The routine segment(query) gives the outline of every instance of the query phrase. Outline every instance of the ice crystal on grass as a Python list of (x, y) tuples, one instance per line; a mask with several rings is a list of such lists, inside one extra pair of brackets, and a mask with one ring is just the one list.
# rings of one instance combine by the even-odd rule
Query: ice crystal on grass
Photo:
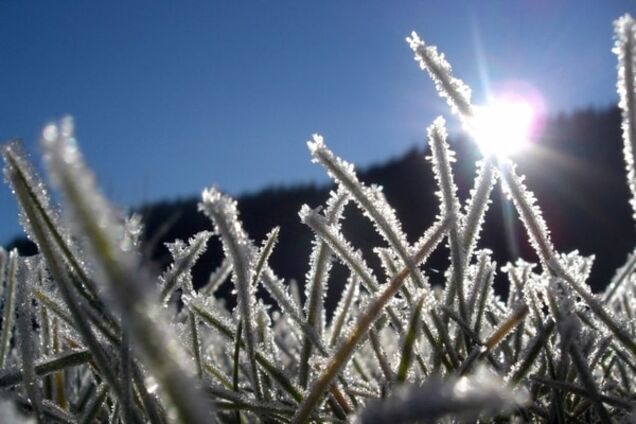
[(408, 244), (400, 222), (397, 218), (394, 210), (387, 202), (380, 187), (375, 186), (367, 187), (359, 181), (355, 173), (353, 165), (334, 155), (325, 145), (322, 136), (315, 134), (312, 140), (307, 142), (314, 161), (324, 166), (331, 177), (348, 192), (361, 210), (372, 222), (377, 231), (387, 242), (398, 255), (403, 263), (408, 267), (412, 277), (419, 287), (425, 287), (423, 278), (412, 262), (407, 249)]
[[(325, 320), (324, 305), (324, 297), (326, 293), (326, 287), (332, 265), (333, 254), (328, 244), (317, 236), (313, 243), (314, 245), (310, 258), (310, 268), (307, 274), (305, 285), (306, 302), (304, 311), (307, 318), (307, 324), (319, 337), (322, 333)], [(332, 192), (328, 201), (324, 214), (328, 224), (337, 225), (341, 218), (349, 198), (345, 190), (341, 188), (336, 192)], [(307, 334), (303, 340), (299, 376), (299, 381), (302, 386), (306, 386), (309, 372), (308, 362), (312, 353), (313, 345)]]
[(454, 160), (454, 154), (446, 141), (447, 136), (444, 119), (439, 116), (428, 129), (429, 144), (431, 149), (431, 159), (434, 173), (439, 189), (437, 193), (440, 200), (441, 210), (441, 215), (449, 220), (449, 242), (451, 254), (451, 267), (450, 278), (447, 290), (446, 304), (450, 306), (456, 295), (459, 305), (460, 314), (463, 319), (467, 318), (464, 290), (464, 275), (466, 264), (466, 257), (463, 246), (463, 229), (461, 225), (463, 219), (460, 213), (460, 205), (457, 196), (457, 188), (454, 182), (451, 164)]
[[(32, 196), (49, 217), (55, 227), (60, 230), (63, 229), (59, 215), (58, 209), (52, 206), (50, 197), (44, 183), (37, 174), (28, 159), (26, 154), (23, 150), (21, 143), (17, 140), (13, 140), (3, 147), (2, 154), (5, 163), (4, 172), (5, 178), (15, 192), (14, 182), (16, 178), (22, 180), (30, 187), (29, 195)], [(33, 239), (31, 225), (21, 206), (20, 211), (20, 218), (22, 224), (30, 238)], [(69, 239), (68, 232), (64, 231), (65, 239)]]
[(184, 286), (185, 290), (192, 291), (192, 281), (191, 270), (198, 259), (205, 251), (207, 242), (211, 236), (211, 232), (203, 231), (194, 235), (188, 242), (187, 247), (181, 239), (167, 245), (168, 249), (173, 257), (173, 262), (169, 269), (161, 276), (159, 277), (161, 286), (161, 296), (164, 303), (167, 302), (173, 290), (180, 286)]
[(255, 300), (255, 286), (252, 282), (253, 268), (252, 269), (253, 253), (249, 240), (239, 220), (235, 201), (220, 193), (215, 187), (203, 191), (202, 200), (199, 209), (205, 213), (213, 220), (217, 234), (221, 237), (225, 253), (232, 260), (233, 280), (238, 296), (239, 317), (242, 320), (248, 354), (251, 365), (251, 379), (256, 394), (259, 400), (262, 396), (259, 375), (256, 369), (254, 348), (255, 340), (253, 325), (253, 311)]
[(632, 193), (631, 203), (633, 210), (634, 219), (636, 219), (636, 165), (635, 161), (636, 149), (636, 28), (636, 21), (629, 15), (625, 15), (614, 22), (615, 35), (615, 46), (613, 51), (618, 57), (618, 78), (617, 87), (620, 98), (619, 105), (622, 111), (622, 126), (624, 145), (623, 151), (626, 165), (628, 185)]
[(313, 209), (306, 205), (303, 205), (299, 213), (301, 221), (311, 228), (339, 257), (344, 264), (352, 269), (360, 278), (368, 291), (373, 292), (378, 290), (379, 286), (378, 282), (372, 270), (364, 260), (360, 251), (353, 248), (341, 233), (338, 227), (328, 222), (317, 210)]
[(203, 294), (208, 295), (214, 295), (216, 291), (226, 280), (230, 276), (232, 269), (232, 265), (230, 261), (226, 259), (224, 259), (220, 266), (212, 272), (208, 278), (207, 282), (201, 290)]
[(453, 113), (463, 116), (468, 116), (472, 115), (472, 106), (470, 102), (471, 94), (471, 89), (462, 81), (452, 75), (452, 67), (446, 59), (444, 53), (439, 53), (436, 46), (428, 45), (421, 39), (416, 32), (412, 32), (410, 37), (405, 38), (415, 55), (414, 58), (419, 64), (422, 69), (427, 71), (429, 75), (435, 84), (438, 91), (445, 98)]
[(143, 225), (142, 218), (141, 214), (134, 213), (125, 219), (124, 224), (124, 234), (121, 246), (121, 249), (125, 251), (133, 251), (133, 247), (139, 247), (140, 243), (140, 239), (142, 235), (144, 227)]
[[(164, 382), (170, 380), (170, 385), (164, 385), (166, 397), (170, 398), (180, 417), (202, 423), (209, 415), (206, 405), (196, 401), (201, 396), (190, 382), (190, 372), (184, 365), (182, 349), (175, 342), (167, 327), (159, 325), (165, 318), (157, 305), (150, 301), (146, 290), (151, 287), (149, 277), (137, 262), (139, 257), (128, 254), (121, 249), (123, 228), (115, 212), (98, 190), (92, 174), (85, 166), (74, 135), (73, 121), (66, 117), (58, 125), (50, 124), (44, 129), (42, 142), (45, 152), (45, 158), (53, 183), (62, 191), (74, 231), (85, 238), (92, 262), (97, 270), (97, 279), (107, 286), (109, 297), (127, 319), (129, 330), (136, 336), (137, 346), (145, 356), (145, 361), (158, 379)], [(112, 368), (114, 364), (104, 348), (98, 348), (90, 329), (86, 324), (82, 336), (98, 353), (101, 372)], [(80, 326), (82, 305), (74, 300), (75, 296), (70, 288), (66, 292), (67, 303), (75, 313), (74, 322)], [(107, 380), (114, 388), (120, 399), (125, 395), (121, 390), (121, 385), (113, 373)], [(60, 270), (55, 273), (56, 279), (65, 280), (64, 271)], [(38, 237), (42, 249), (46, 238)], [(52, 257), (44, 251), (45, 256)]]
[[(42, 142), (50, 178), (64, 200), (61, 212), (51, 202), (47, 190), (15, 140), (2, 147), (5, 177), (15, 193), (26, 232), (41, 252), (28, 260), (0, 249), (1, 314), (0, 359), (1, 419), (27, 420), (13, 411), (13, 405), (40, 422), (163, 423), (252, 422), (469, 422), (627, 422), (636, 405), (633, 393), (636, 374), (636, 256), (633, 252), (602, 294), (593, 294), (587, 284), (594, 258), (577, 252), (563, 253), (552, 242), (538, 202), (511, 161), (480, 160), (469, 199), (459, 199), (451, 165), (456, 160), (447, 143), (444, 119), (437, 119), (430, 128), (431, 161), (439, 190), (436, 221), (411, 245), (394, 210), (387, 201), (381, 188), (359, 181), (353, 166), (331, 152), (317, 135), (308, 144), (313, 161), (323, 166), (338, 186), (323, 205), (302, 205), (298, 216), (314, 235), (312, 252), (298, 252), (303, 261), (308, 258), (304, 307), (296, 283), (279, 278), (268, 263), (279, 237), (277, 226), (257, 245), (243, 229), (236, 201), (214, 188), (204, 190), (199, 209), (211, 219), (213, 229), (167, 244), (174, 262), (158, 276), (149, 271), (147, 252), (157, 240), (141, 238), (143, 225), (138, 214), (125, 219), (101, 194), (76, 142), (71, 118), (45, 127)], [(516, 208), (541, 265), (518, 259), (500, 269), (508, 279), (508, 299), (502, 299), (492, 289), (497, 267), (492, 253), (477, 243), (497, 178)], [(627, 15), (615, 23), (626, 166), (630, 188), (634, 189), (634, 21)], [(453, 75), (445, 56), (413, 34), (409, 42), (421, 67), (428, 71), (440, 93), (468, 128), (472, 111), (469, 88)], [(384, 270), (377, 273), (361, 249), (345, 237), (341, 224), (347, 202), (353, 201), (383, 239), (382, 246), (372, 246)], [(212, 236), (220, 237), (225, 258), (200, 290), (194, 290), (191, 272)], [(445, 290), (429, 287), (426, 260), (445, 238), (451, 251)], [(230, 276), (238, 306), (231, 311), (216, 291)], [(325, 309), (325, 293), (335, 287), (340, 297), (334, 312)], [(329, 272), (336, 261), (345, 267), (349, 277), (342, 280)], [(173, 309), (165, 307), (175, 292), (181, 294)], [(269, 296), (259, 297), (259, 284)]]
[(16, 296), (17, 275), (19, 263), (18, 252), (14, 249), (9, 254), (6, 270), (3, 270), (3, 274), (6, 275), (6, 286), (5, 293), (3, 297), (3, 310), (2, 329), (0, 337), (0, 367), (4, 368), (7, 362), (8, 355), (10, 354), (10, 340), (15, 320)]
[[(439, 188), (437, 195), (440, 200), (440, 204), (442, 208), (441, 215), (445, 216), (449, 216), (452, 221), (459, 221), (460, 206), (457, 196), (457, 187), (454, 182), (451, 163), (455, 162), (455, 155), (446, 141), (447, 135), (445, 120), (439, 116), (428, 129), (429, 144), (431, 151), (431, 158), (433, 172)], [(455, 226), (455, 222), (450, 223)]]
[(463, 242), (462, 246), (464, 250), (467, 260), (470, 261), (474, 249), (477, 243), (483, 224), (484, 218), (490, 203), (490, 194), (495, 184), (497, 178), (497, 174), (490, 159), (485, 159), (478, 162), (477, 167), (477, 175), (475, 179), (475, 187), (470, 191), (471, 196), (466, 206), (463, 216)]
[(17, 313), (18, 319), (17, 325), (18, 329), (19, 351), (22, 361), (22, 367), (24, 378), (26, 392), (33, 408), (38, 422), (44, 422), (44, 418), (41, 406), (41, 394), (36, 377), (35, 362), (35, 344), (32, 320), (33, 320), (31, 295), (30, 290), (33, 283), (29, 278), (34, 278), (35, 274), (31, 269), (29, 273), (25, 268), (32, 266), (33, 261), (38, 258), (32, 258), (27, 264), (26, 260), (21, 266), (19, 272), (26, 272), (31, 275), (27, 278), (23, 275), (17, 289)]
[(617, 270), (615, 275), (609, 284), (604, 294), (604, 303), (611, 303), (615, 296), (619, 296), (622, 293), (629, 292), (630, 286), (634, 286), (633, 278), (636, 270), (636, 250), (629, 254), (625, 264)]

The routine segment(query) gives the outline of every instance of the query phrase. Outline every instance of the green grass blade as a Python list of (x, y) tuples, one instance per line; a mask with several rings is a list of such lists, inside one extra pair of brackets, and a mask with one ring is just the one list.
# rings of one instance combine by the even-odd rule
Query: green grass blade
[[(323, 371), (310, 388), (294, 417), (292, 421), (297, 424), (303, 423), (307, 420), (318, 403), (325, 395), (329, 387), (338, 373), (347, 363), (353, 351), (362, 340), (387, 304), (397, 292), (409, 274), (409, 269), (405, 268), (394, 277), (373, 300), (366, 309), (359, 316), (356, 324), (331, 358)], [(428, 232), (429, 236), (429, 242), (424, 244), (419, 252), (412, 259), (414, 263), (418, 263), (424, 258), (428, 257), (441, 240), (448, 226), (448, 221), (444, 220), (433, 225)]]
[(16, 298), (18, 318), (17, 317), (18, 340), (19, 350), (22, 361), (22, 367), (26, 392), (33, 408), (38, 423), (44, 423), (44, 416), (41, 405), (42, 395), (37, 379), (37, 375), (35, 371), (35, 359), (36, 354), (33, 328), (32, 300), (30, 288), (31, 279), (34, 277), (26, 274), (32, 272), (27, 263), (25, 263), (21, 266), (22, 276), (21, 280), (18, 284)]
[[(68, 117), (58, 125), (51, 125), (44, 129), (43, 145), (46, 151), (47, 165), (53, 180), (62, 192), (76, 231), (84, 236), (88, 245), (88, 251), (102, 282), (106, 287), (112, 301), (120, 310), (127, 324), (136, 349), (142, 354), (145, 363), (161, 384), (162, 391), (174, 406), (181, 420), (193, 423), (205, 423), (211, 418), (211, 410), (186, 366), (186, 356), (182, 348), (174, 342), (167, 325), (160, 324), (166, 322), (159, 305), (151, 301), (149, 295), (152, 291), (148, 287), (148, 276), (138, 262), (139, 257), (122, 250), (118, 236), (122, 234), (122, 227), (118, 223), (110, 206), (95, 186), (93, 176), (85, 166), (75, 143), (71, 121)], [(109, 378), (108, 382), (121, 399), (120, 384)]]
[(2, 329), (0, 336), (0, 368), (4, 368), (7, 362), (7, 358), (10, 350), (10, 341), (12, 332), (14, 325), (16, 301), (16, 294), (18, 259), (18, 251), (15, 249), (10, 252), (7, 265), (6, 278), (7, 283), (4, 306), (3, 310)]
[(424, 303), (424, 295), (417, 302), (411, 316), (410, 320), (401, 350), (401, 355), (397, 373), (396, 374), (396, 380), (399, 384), (406, 380), (408, 370), (411, 364), (413, 356), (415, 344), (419, 333), (422, 307)]
[(95, 395), (92, 400), (83, 413), (79, 420), (79, 424), (88, 424), (93, 423), (100, 411), (107, 397), (108, 393), (108, 388), (106, 384), (102, 383), (98, 387)]
[[(67, 368), (84, 364), (90, 361), (92, 357), (90, 351), (84, 349), (82, 350), (75, 350), (66, 352), (38, 360), (35, 364), (34, 369), (37, 376), (41, 378), (55, 372), (63, 370)], [(7, 387), (21, 383), (24, 378), (23, 371), (18, 367), (13, 367), (0, 370), (0, 387)]]

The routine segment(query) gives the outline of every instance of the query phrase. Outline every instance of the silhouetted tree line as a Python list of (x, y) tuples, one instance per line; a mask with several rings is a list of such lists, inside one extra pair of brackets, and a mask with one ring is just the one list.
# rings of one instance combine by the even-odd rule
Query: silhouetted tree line
[[(563, 253), (577, 248), (584, 255), (597, 254), (590, 283), (594, 291), (604, 287), (635, 245), (634, 223), (631, 217), (623, 162), (619, 110), (613, 108), (605, 110), (589, 109), (555, 117), (546, 123), (541, 140), (536, 143), (536, 147), (515, 158), (521, 172), (527, 175), (527, 184), (535, 193), (543, 210), (557, 249)], [(298, 211), (304, 202), (313, 207), (324, 204), (333, 185), (297, 185), (282, 187), (273, 187), (238, 197), (241, 218), (250, 236), (259, 243), (274, 226), (281, 226), (279, 242), (270, 260), (272, 267), (281, 277), (296, 279), (302, 288), (307, 270), (312, 238), (312, 232), (299, 222)], [(422, 142), (401, 157), (359, 171), (359, 178), (366, 183), (381, 185), (389, 202), (395, 209), (411, 242), (421, 235), (439, 213), (435, 182), (428, 162), (426, 144), (423, 136)], [(170, 257), (164, 243), (178, 238), (186, 239), (196, 232), (212, 228), (209, 220), (197, 211), (198, 196), (180, 200), (151, 203), (138, 208), (145, 221), (146, 253), (159, 271), (169, 265)], [(505, 200), (498, 185), (494, 191), (479, 247), (492, 249), (499, 266), (519, 256), (534, 263), (537, 259), (525, 240), (526, 236), (510, 203)], [(379, 275), (384, 275), (371, 248), (383, 244), (369, 223), (351, 203), (346, 210), (343, 232), (352, 243), (363, 251), (366, 258)], [(454, 171), (462, 200), (466, 199), (473, 182), (476, 162), (480, 156), (471, 141), (454, 136), (450, 142), (457, 155)], [(218, 239), (212, 239), (207, 251), (193, 270), (195, 284), (202, 284), (221, 261), (221, 248)], [(435, 269), (445, 269), (449, 251), (439, 248), (428, 264), (427, 273), (432, 283), (441, 285), (444, 278)], [(335, 265), (331, 280), (327, 304), (333, 306), (347, 276), (340, 265)], [(10, 243), (24, 254), (33, 254), (36, 248), (25, 239), (19, 238)], [(496, 288), (502, 295), (506, 294), (508, 284), (500, 272), (496, 280)], [(232, 301), (230, 284), (224, 284), (220, 293)]]

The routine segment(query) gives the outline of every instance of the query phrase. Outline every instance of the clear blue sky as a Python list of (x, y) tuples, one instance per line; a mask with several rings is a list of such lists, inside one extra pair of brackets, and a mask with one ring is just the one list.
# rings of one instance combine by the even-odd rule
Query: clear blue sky
[[(44, 124), (65, 114), (75, 115), (80, 143), (104, 190), (120, 205), (129, 206), (156, 199), (191, 195), (214, 183), (234, 194), (271, 184), (326, 180), (321, 169), (310, 163), (304, 142), (314, 132), (323, 133), (330, 148), (360, 166), (402, 153), (415, 143), (423, 143), (426, 127), (437, 114), (449, 115), (445, 104), (436, 97), (429, 79), (418, 69), (403, 38), (413, 30), (445, 52), (458, 75), (473, 87), (475, 100), (484, 99), (484, 80), (497, 84), (507, 80), (528, 81), (545, 96), (548, 113), (615, 103), (615, 59), (611, 52), (613, 19), (626, 12), (636, 13), (636, 3), (627, 0), (425, 1), (134, 1), (33, 1), (0, 0), (0, 141), (20, 135), (36, 158), (38, 135)], [(5, 185), (0, 188), (0, 243), (19, 231), (13, 198)]]

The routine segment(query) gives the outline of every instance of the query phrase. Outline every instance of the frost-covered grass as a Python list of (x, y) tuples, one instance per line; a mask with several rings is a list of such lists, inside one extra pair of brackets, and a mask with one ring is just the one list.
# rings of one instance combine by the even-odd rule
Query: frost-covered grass
[[(335, 155), (317, 134), (308, 143), (313, 162), (322, 165), (338, 186), (322, 208), (301, 207), (299, 217), (315, 235), (305, 283), (305, 305), (267, 263), (279, 236), (275, 227), (261, 243), (252, 240), (242, 227), (236, 202), (213, 187), (204, 191), (199, 207), (214, 228), (168, 245), (174, 263), (159, 276), (152, 275), (140, 252), (142, 224), (138, 216), (123, 219), (101, 194), (77, 147), (70, 117), (43, 130), (42, 145), (50, 183), (61, 195), (63, 210), (53, 204), (44, 184), (15, 140), (3, 146), (4, 172), (20, 206), (20, 218), (29, 237), (38, 245), (40, 254), (26, 259), (0, 249), (0, 267), (4, 302), (0, 338), (0, 418), (14, 422), (204, 423), (211, 422), (342, 422), (379, 423), (444, 421), (625, 422), (636, 419), (636, 250), (609, 283), (605, 293), (591, 294), (586, 281), (594, 259), (575, 252), (561, 254), (553, 244), (536, 200), (511, 161), (486, 156), (477, 165), (474, 187), (468, 199), (459, 199), (453, 177), (454, 155), (446, 141), (445, 121), (440, 117), (429, 127), (430, 159), (439, 188), (439, 215), (426, 232), (410, 245), (395, 213), (379, 188), (359, 182), (353, 166)], [(479, 232), (497, 181), (515, 205), (540, 263), (518, 261), (498, 268), (487, 249), (478, 249)], [(624, 151), (629, 186), (636, 197), (635, 145), (636, 141), (636, 22), (626, 15), (615, 22), (620, 106), (623, 111)], [(469, 128), (473, 113), (469, 88), (452, 74), (444, 56), (413, 33), (408, 40), (417, 60), (463, 124)], [(340, 231), (345, 207), (355, 206), (371, 221), (386, 243), (374, 250), (384, 266), (379, 276)], [(191, 270), (211, 237), (220, 237), (226, 258), (202, 289), (194, 290)], [(444, 290), (433, 289), (427, 278), (427, 257), (447, 244), (450, 254)], [(221, 284), (234, 284), (237, 306), (231, 311), (214, 295)], [(504, 301), (491, 288), (496, 272), (508, 275), (510, 296)], [(325, 310), (324, 299), (329, 283), (341, 289), (341, 299), (333, 314)], [(351, 272), (347, 282), (329, 278), (333, 261), (342, 262)], [(256, 295), (260, 285), (276, 304), (268, 305)]]

